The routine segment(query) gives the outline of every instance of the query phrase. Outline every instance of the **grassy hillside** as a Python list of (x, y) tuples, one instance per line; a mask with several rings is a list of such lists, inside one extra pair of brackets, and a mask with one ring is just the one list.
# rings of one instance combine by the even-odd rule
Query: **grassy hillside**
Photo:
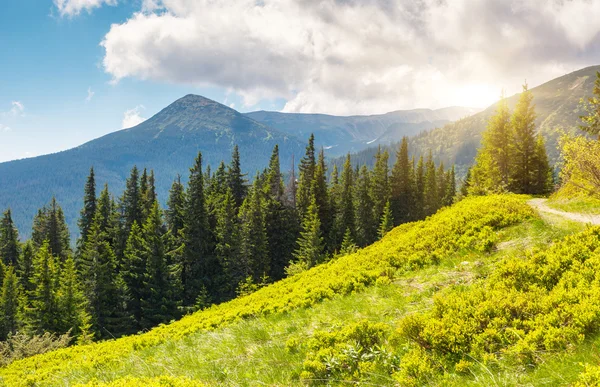
[(143, 334), (91, 345), (68, 348), (16, 362), (0, 370), (0, 381), (9, 386), (95, 386), (306, 385), (339, 385), (361, 381), (364, 385), (445, 386), (600, 385), (597, 353), (600, 334), (600, 230), (550, 214), (536, 215), (526, 203), (527, 197), (510, 195), (466, 199), (426, 220), (398, 227), (374, 245), (277, 283), (244, 297), (197, 313)]
[[(159, 327), (145, 334), (84, 346), (65, 349), (19, 361), (0, 371), (0, 381), (12, 386), (29, 385), (67, 385), (94, 380), (110, 381), (130, 373), (121, 366), (132, 364), (146, 364), (164, 348), (178, 348), (199, 335), (209, 337), (221, 329), (248, 321), (259, 321), (264, 318), (283, 318), (288, 314), (314, 311), (313, 307), (324, 302), (343, 301), (348, 295), (355, 297), (378, 288), (376, 284), (390, 289), (391, 282), (409, 273), (436, 265), (455, 254), (466, 254), (471, 251), (483, 253), (491, 250), (499, 238), (495, 230), (519, 223), (534, 216), (521, 197), (507, 196), (472, 199), (442, 211), (428, 220), (399, 227), (392, 231), (381, 241), (354, 254), (348, 255), (272, 285), (252, 294), (189, 316), (169, 325)], [(148, 367), (147, 372), (171, 375), (167, 369)], [(287, 352), (284, 342), (272, 350), (277, 354)], [(180, 354), (188, 353), (192, 359), (199, 353), (191, 349)], [(236, 347), (250, 349), (241, 342)], [(166, 359), (178, 359), (167, 355)], [(318, 316), (327, 316), (325, 311)], [(180, 375), (187, 376), (188, 370)]]

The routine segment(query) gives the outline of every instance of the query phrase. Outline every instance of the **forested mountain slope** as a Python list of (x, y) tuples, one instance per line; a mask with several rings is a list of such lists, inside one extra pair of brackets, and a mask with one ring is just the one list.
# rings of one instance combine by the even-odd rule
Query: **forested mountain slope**
[(0, 163), (0, 209), (11, 208), (16, 225), (24, 236), (29, 235), (32, 220), (38, 209), (47, 204), (52, 195), (56, 196), (64, 211), (71, 232), (75, 234), (77, 230), (76, 220), (82, 205), (81, 198), (86, 177), (91, 167), (95, 168), (97, 183), (100, 188), (107, 182), (112, 193), (122, 192), (125, 180), (134, 164), (141, 169), (146, 167), (154, 169), (159, 200), (165, 202), (169, 188), (179, 173), (185, 181), (188, 175), (188, 170), (200, 150), (203, 155), (205, 165), (217, 166), (220, 161), (230, 159), (233, 146), (238, 144), (243, 165), (251, 175), (267, 166), (271, 152), (275, 144), (279, 145), (284, 171), (291, 166), (292, 155), (301, 155), (305, 146), (302, 140), (270, 128), (226, 106), (200, 96), (188, 95), (178, 100), (136, 127), (115, 132), (67, 151), (28, 159)]
[(350, 152), (356, 152), (370, 146), (383, 145), (399, 141), (404, 136), (411, 136), (419, 133), (471, 115), (479, 111), (479, 109), (460, 107), (450, 107), (435, 110), (427, 109), (401, 110), (378, 115), (360, 116), (337, 116), (322, 114), (283, 113), (278, 112), (260, 111), (247, 113), (246, 116), (270, 126), (282, 132), (302, 138), (308, 138), (311, 133), (315, 134), (317, 145), (326, 149), (329, 157), (334, 157)]
[[(530, 89), (534, 96), (533, 101), (537, 115), (536, 124), (538, 129), (545, 137), (548, 154), (553, 164), (558, 160), (559, 153), (557, 147), (561, 129), (572, 133), (582, 133), (577, 129), (580, 115), (584, 114), (579, 104), (580, 99), (591, 96), (594, 84), (596, 71), (600, 71), (600, 66), (591, 66), (552, 80), (534, 88)], [(435, 158), (441, 160), (447, 165), (456, 164), (458, 173), (463, 176), (468, 167), (472, 164), (481, 140), (481, 133), (485, 130), (488, 118), (493, 114), (496, 108), (496, 103), (481, 112), (446, 125), (417, 135), (410, 138), (410, 144), (413, 154), (426, 154), (431, 149)], [(377, 149), (370, 148), (358, 153), (354, 158), (360, 163), (364, 161), (370, 164)], [(513, 110), (518, 98), (519, 94), (507, 98), (509, 108)], [(390, 163), (394, 162), (394, 154), (397, 146), (393, 144), (390, 148)], [(341, 163), (340, 159), (335, 163)]]

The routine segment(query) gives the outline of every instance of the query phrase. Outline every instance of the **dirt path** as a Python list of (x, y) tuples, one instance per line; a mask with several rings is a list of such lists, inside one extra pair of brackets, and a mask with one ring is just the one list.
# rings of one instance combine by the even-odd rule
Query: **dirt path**
[(595, 225), (600, 225), (600, 215), (596, 215), (581, 213), (567, 212), (554, 209), (549, 207), (546, 203), (547, 199), (539, 198), (535, 199), (528, 200), (528, 204), (538, 211), (557, 215), (561, 216), (570, 220), (583, 223), (587, 223)]

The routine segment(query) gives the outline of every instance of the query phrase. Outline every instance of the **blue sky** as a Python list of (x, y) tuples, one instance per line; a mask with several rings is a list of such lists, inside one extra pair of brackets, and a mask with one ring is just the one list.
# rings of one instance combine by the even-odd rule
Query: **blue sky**
[(244, 111), (264, 109), (291, 112), (314, 112), (336, 114), (375, 114), (401, 109), (458, 106), (485, 107), (495, 101), (503, 88), (508, 95), (518, 92), (525, 79), (531, 87), (586, 66), (600, 64), (600, 1), (492, 0), (423, 0), (419, 2), (397, 0), (66, 0), (5, 0), (0, 15), (0, 162), (64, 150), (148, 118), (184, 94), (200, 94)]

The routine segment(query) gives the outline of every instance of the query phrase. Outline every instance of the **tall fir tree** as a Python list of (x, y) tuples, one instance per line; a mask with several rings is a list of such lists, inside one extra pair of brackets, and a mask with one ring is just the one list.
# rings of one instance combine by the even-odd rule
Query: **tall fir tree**
[(241, 226), (240, 234), (241, 244), (241, 266), (240, 270), (235, 270), (243, 274), (243, 279), (251, 275), (255, 284), (260, 282), (261, 278), (270, 272), (269, 252), (265, 221), (263, 210), (262, 198), (258, 175), (250, 192), (239, 211), (239, 219)]
[(423, 218), (427, 213), (425, 207), (425, 187), (426, 183), (425, 174), (425, 168), (423, 156), (421, 155), (417, 163), (415, 170), (415, 193), (414, 198), (415, 202), (413, 216), (413, 220), (417, 220)]
[(329, 234), (332, 228), (332, 219), (330, 207), (330, 202), (328, 197), (327, 176), (327, 169), (325, 159), (324, 151), (322, 148), (319, 153), (314, 175), (313, 183), (311, 188), (312, 194), (315, 198), (318, 209), (321, 226), (321, 234), (325, 240), (329, 240)]
[(142, 315), (140, 323), (141, 327), (145, 329), (151, 328), (161, 323), (167, 322), (173, 319), (177, 316), (177, 308), (178, 302), (173, 285), (173, 281), (167, 259), (164, 241), (165, 229), (158, 203), (155, 201), (143, 229), (144, 242), (146, 253), (146, 266), (143, 279), (143, 283), (141, 303)]
[(375, 217), (374, 204), (371, 195), (371, 181), (370, 174), (365, 164), (363, 165), (360, 170), (355, 186), (355, 194), (354, 192), (356, 222), (355, 220), (356, 229), (355, 233), (357, 246), (364, 247), (371, 243), (376, 239), (377, 229), (377, 221)]
[(179, 174), (173, 183), (169, 193), (165, 214), (167, 226), (172, 236), (176, 240), (180, 240), (182, 236), (181, 233), (184, 227), (185, 221), (185, 190), (184, 186), (181, 182), (181, 178)]
[(307, 269), (321, 263), (323, 259), (324, 247), (324, 243), (321, 231), (321, 227), (315, 195), (312, 196), (310, 204), (304, 216), (302, 224), (302, 231), (298, 240), (298, 247), (294, 253), (295, 260), (294, 264), (303, 269)]
[(126, 187), (120, 201), (120, 205), (122, 229), (120, 237), (121, 243), (125, 244), (132, 226), (135, 223), (142, 224), (143, 216), (139, 171), (136, 165), (131, 170), (130, 175), (126, 181)]
[(74, 259), (68, 256), (63, 266), (61, 273), (57, 299), (57, 304), (59, 312), (59, 320), (58, 329), (60, 333), (65, 333), (69, 332), (73, 337), (79, 337), (82, 333), (87, 335), (85, 323), (89, 316), (87, 312), (87, 305), (76, 271)]
[(18, 276), (21, 288), (26, 296), (32, 293), (35, 287), (35, 283), (33, 282), (34, 270), (34, 263), (35, 249), (31, 240), (28, 240), (24, 245), (18, 260), (16, 272)]
[(534, 193), (536, 161), (535, 148), (536, 143), (535, 130), (535, 119), (536, 117), (535, 108), (532, 102), (533, 96), (526, 83), (523, 88), (511, 119), (511, 123), (513, 132), (512, 151), (511, 182), (513, 192), (528, 194)]
[(231, 190), (227, 187), (226, 193), (222, 198), (222, 205), (218, 207), (216, 227), (215, 229), (216, 243), (215, 252), (223, 271), (224, 277), (221, 286), (220, 293), (231, 298), (235, 293), (235, 286), (243, 279), (243, 274), (240, 270), (241, 253), (239, 224), (236, 213), (236, 204)]
[(234, 196), (236, 204), (236, 208), (240, 208), (247, 194), (248, 189), (246, 183), (245, 174), (242, 173), (239, 149), (237, 145), (235, 145), (233, 150), (231, 162), (227, 170), (227, 179), (229, 187), (231, 191)]
[(382, 217), (386, 203), (390, 200), (391, 191), (390, 191), (388, 166), (389, 156), (387, 151), (382, 151), (380, 146), (375, 157), (375, 163), (372, 174), (370, 194), (373, 202), (373, 216), (378, 221)]
[(342, 172), (340, 192), (337, 217), (338, 225), (336, 226), (338, 230), (344, 230), (344, 234), (348, 229), (353, 240), (355, 240), (356, 232), (355, 222), (354, 199), (353, 190), (354, 192), (354, 173), (351, 164), (351, 158), (349, 153), (346, 158)]
[(7, 209), (4, 213), (0, 222), (0, 259), (7, 265), (16, 266), (20, 253), (20, 247), (18, 231), (13, 221), (10, 209)]
[(97, 205), (96, 188), (95, 175), (93, 167), (92, 167), (86, 182), (84, 190), (83, 207), (81, 210), (78, 224), (80, 232), (80, 238), (78, 241), (78, 250), (81, 251), (87, 239), (88, 234), (96, 212)]
[(126, 288), (126, 310), (133, 319), (135, 325), (135, 329), (141, 329), (142, 309), (141, 303), (146, 270), (146, 251), (145, 242), (141, 227), (135, 222), (132, 227), (126, 246), (120, 272), (121, 276)]
[(2, 285), (0, 295), (0, 340), (5, 340), (8, 336), (17, 332), (21, 324), (20, 307), (19, 303), (21, 298), (20, 295), (21, 291), (18, 279), (14, 267), (11, 266), (7, 268)]
[[(212, 245), (212, 236), (209, 227), (209, 222), (204, 191), (204, 176), (202, 170), (202, 154), (199, 153), (190, 172), (185, 208), (184, 249), (182, 257), (181, 270), (181, 283), (183, 287), (183, 305), (192, 306), (203, 289), (211, 291), (211, 281), (218, 273), (218, 262), (214, 256), (214, 249)], [(240, 187), (235, 184), (239, 192)], [(241, 174), (237, 177), (241, 178)]]
[(301, 160), (299, 166), (299, 177), (296, 201), (296, 207), (300, 216), (302, 219), (310, 204), (312, 184), (315, 176), (316, 164), (314, 139), (314, 135), (311, 133), (304, 157)]
[(438, 192), (437, 199), (438, 199), (437, 208), (442, 208), (445, 204), (445, 199), (448, 187), (448, 183), (447, 179), (448, 177), (446, 169), (445, 171), (444, 163), (440, 162), (439, 166), (438, 166), (436, 174), (437, 182), (437, 194)]
[(547, 155), (545, 143), (543, 136), (540, 133), (537, 137), (535, 148), (534, 184), (532, 193), (537, 194), (548, 194), (553, 190), (554, 181), (552, 172)]
[(34, 221), (34, 225), (32, 231), (32, 240), (36, 248), (40, 248), (43, 243), (47, 241), (51, 254), (52, 254), (64, 261), (71, 252), (70, 245), (70, 236), (63, 212), (55, 197), (53, 197), (49, 206), (40, 209)]
[(453, 165), (451, 169), (446, 172), (446, 188), (443, 199), (442, 204), (444, 206), (449, 206), (453, 204), (456, 196), (456, 181), (455, 166)]
[(30, 329), (36, 333), (50, 332), (54, 332), (58, 331), (58, 318), (59, 312), (57, 306), (57, 292), (56, 285), (57, 269), (56, 262), (50, 250), (49, 243), (46, 241), (40, 246), (35, 257), (33, 278), (34, 288), (30, 295), (31, 303), (27, 311), (27, 318)]
[(402, 140), (401, 144), (396, 154), (396, 161), (392, 169), (390, 186), (391, 192), (391, 204), (393, 217), (396, 225), (408, 222), (414, 219), (415, 198), (414, 166), (409, 158), (408, 143), (408, 139), (405, 135)]
[(426, 163), (425, 180), (423, 198), (424, 205), (423, 207), (425, 216), (431, 215), (435, 213), (439, 207), (438, 188), (438, 182), (435, 163), (432, 156), (432, 152), (430, 150)]
[(329, 193), (328, 192), (329, 200), (329, 205), (331, 217), (331, 231), (329, 232), (329, 236), (325, 241), (327, 249), (326, 253), (330, 254), (334, 253), (341, 245), (345, 231), (342, 227), (343, 227), (340, 220), (341, 210), (341, 185), (339, 181), (339, 175), (337, 165), (334, 164), (332, 168), (332, 172), (330, 176)]

